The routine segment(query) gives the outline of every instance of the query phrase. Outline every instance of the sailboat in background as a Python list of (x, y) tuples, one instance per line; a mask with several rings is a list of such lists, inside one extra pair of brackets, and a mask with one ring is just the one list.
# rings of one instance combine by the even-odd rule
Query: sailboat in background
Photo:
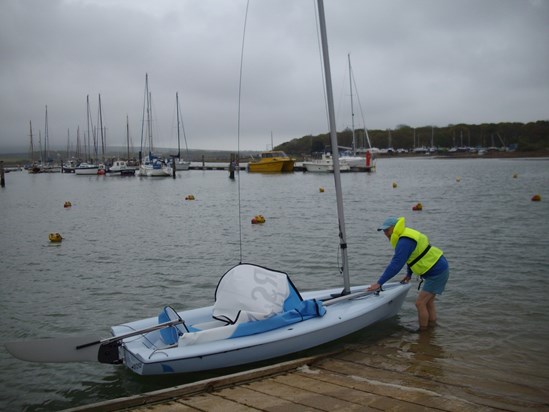
[(369, 148), (370, 149), (366, 149), (364, 156), (359, 156), (358, 154), (355, 130), (354, 118), (355, 114), (354, 111), (353, 88), (353, 75), (350, 54), (348, 54), (348, 60), (350, 88), (351, 123), (352, 137), (352, 151), (343, 153), (340, 159), (346, 162), (353, 171), (364, 171), (371, 172), (375, 167), (373, 161), (370, 142), (366, 127), (365, 125), (364, 128)]
[(148, 84), (148, 74), (146, 74), (143, 113), (141, 139), (141, 148), (140, 157), (141, 157), (145, 148), (147, 149), (148, 153), (141, 161), (137, 174), (138, 176), (147, 177), (167, 177), (172, 176), (172, 168), (162, 159), (152, 151), (154, 151), (152, 128), (152, 106), (151, 95)]
[(240, 263), (223, 275), (216, 288), (214, 305), (179, 312), (166, 305), (157, 316), (113, 326), (111, 332), (113, 336), (103, 339), (91, 336), (7, 343), (6, 347), (11, 354), (20, 359), (41, 362), (97, 361), (104, 363), (123, 364), (135, 373), (143, 375), (168, 375), (215, 369), (261, 361), (294, 353), (330, 342), (358, 331), (374, 323), (396, 315), (400, 309), (411, 286), (396, 282), (385, 284), (383, 291), (367, 292), (368, 285), (350, 287), (346, 236), (334, 109), (323, 4), (322, 0), (317, 0), (321, 35), (328, 105), (331, 143), (334, 160), (334, 180), (336, 191), (340, 249), (342, 260), (343, 287), (300, 293), (285, 273), (256, 265)]
[(57, 173), (61, 172), (62, 168), (59, 164), (54, 163), (53, 159), (50, 158), (49, 145), (49, 139), (48, 116), (48, 109), (46, 104), (45, 109), (45, 118), (44, 141), (44, 156), (43, 161), (41, 165), (41, 173)]
[[(177, 129), (178, 147), (178, 151), (176, 165), (176, 170), (188, 170), (190, 166), (189, 154), (184, 126), (181, 120), (180, 110), (179, 103), (178, 94), (176, 91), (176, 99), (177, 121)], [(183, 135), (185, 143), (186, 153), (186, 159), (181, 159), (180, 133), (180, 124), (183, 131)]]
[[(74, 170), (75, 175), (98, 175), (99, 167), (96, 163), (98, 155), (97, 148), (97, 140), (94, 131), (93, 134), (93, 139), (94, 147), (95, 159), (92, 159), (92, 156), (90, 143), (90, 122), (91, 116), (89, 100), (89, 95), (87, 95), (87, 137), (86, 154), (87, 159), (83, 162), (76, 166)], [(91, 124), (92, 128), (93, 128), (93, 123)]]
[(127, 115), (126, 118), (126, 134), (127, 156), (127, 160), (123, 160), (119, 158), (113, 161), (111, 165), (108, 167), (106, 175), (109, 176), (135, 176), (136, 167), (129, 165), (130, 159), (130, 148), (129, 125), (129, 120)]
[(30, 154), (31, 162), (28, 168), (28, 173), (35, 174), (40, 173), (41, 171), (39, 166), (36, 162), (34, 158), (34, 147), (33, 136), (32, 125), (32, 121), (29, 121), (30, 131), (30, 150), (29, 148)]

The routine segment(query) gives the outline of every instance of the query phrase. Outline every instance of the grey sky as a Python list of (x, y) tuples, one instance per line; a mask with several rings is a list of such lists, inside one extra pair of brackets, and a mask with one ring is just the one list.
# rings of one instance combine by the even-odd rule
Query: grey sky
[[(90, 96), (94, 123), (97, 118), (97, 100), (100, 92), (108, 145), (124, 145), (128, 114), (133, 145), (138, 148), (140, 140), (145, 73), (148, 73), (153, 102), (155, 145), (176, 147), (175, 94), (178, 90), (189, 148), (237, 150), (238, 86), (246, 0), (1, 0), (0, 5), (0, 153), (18, 144), (26, 149), (29, 145), (29, 120), (33, 125), (33, 134), (44, 133), (45, 105), (48, 109), (50, 144), (66, 146), (68, 129), (73, 146), (76, 141), (76, 128), (80, 126), (81, 140), (86, 129), (86, 95)], [(373, 129), (395, 128), (399, 124), (415, 126), (511, 121), (524, 122), (549, 119), (549, 0), (325, 0), (338, 130), (351, 126), (347, 56), (350, 52), (362, 112), (355, 97), (355, 126)], [(309, 134), (325, 133), (327, 129), (314, 0), (250, 0), (245, 42), (241, 107), (240, 150), (262, 150), (270, 146), (272, 131), (274, 145)]]

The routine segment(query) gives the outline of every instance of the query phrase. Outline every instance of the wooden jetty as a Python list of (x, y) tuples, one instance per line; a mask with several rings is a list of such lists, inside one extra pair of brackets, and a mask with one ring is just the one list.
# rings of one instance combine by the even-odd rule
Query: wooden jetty
[(539, 376), (531, 381), (526, 377), (509, 376), (505, 370), (489, 370), (455, 361), (446, 355), (441, 356), (439, 349), (397, 337), (377, 344), (349, 344), (342, 350), (324, 355), (289, 361), (261, 368), (157, 391), (76, 408), (69, 411), (132, 411), (136, 412), (199, 411), (331, 411), (470, 411), (549, 411), (549, 392), (547, 382), (539, 384)]

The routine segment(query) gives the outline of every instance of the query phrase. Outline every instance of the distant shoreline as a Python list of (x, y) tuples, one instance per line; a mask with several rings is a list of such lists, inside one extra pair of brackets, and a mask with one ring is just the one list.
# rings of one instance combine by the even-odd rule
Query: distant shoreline
[[(412, 153), (375, 154), (375, 158), (384, 159), (419, 158), (454, 159), (495, 159), (518, 158), (549, 158), (549, 150), (540, 150), (538, 151), (520, 151), (504, 152), (496, 151), (488, 152), (482, 155), (475, 153), (463, 152), (426, 154)], [(0, 161), (3, 161), (5, 167), (21, 167), (30, 161), (21, 157), (21, 154), (0, 154)], [(209, 163), (230, 163), (230, 154), (235, 152), (227, 152), (225, 158), (225, 153), (214, 156), (210, 156), (203, 160)], [(240, 157), (243, 162), (247, 162), (248, 155)], [(193, 157), (192, 162), (203, 162), (202, 158), (197, 160)]]
[(549, 150), (544, 150), (542, 151), (522, 151), (502, 152), (496, 151), (492, 152), (488, 152), (482, 155), (475, 153), (464, 152), (450, 153), (419, 154), (414, 153), (396, 154), (376, 154), (376, 158), (409, 158), (413, 157), (445, 159), (469, 159), (473, 158), (477, 159), (488, 158), (543, 158), (549, 158)]

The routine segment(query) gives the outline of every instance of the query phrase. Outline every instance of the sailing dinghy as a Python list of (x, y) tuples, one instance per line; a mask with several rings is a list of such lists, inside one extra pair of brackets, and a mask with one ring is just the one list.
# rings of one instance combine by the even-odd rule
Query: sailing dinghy
[[(223, 275), (215, 291), (215, 302), (212, 306), (178, 312), (170, 307), (163, 308), (157, 316), (111, 327), (111, 337), (101, 339), (95, 335), (9, 343), (5, 346), (11, 354), (23, 360), (45, 362), (96, 361), (113, 364), (122, 363), (135, 373), (143, 375), (157, 375), (201, 371), (247, 364), (294, 353), (339, 339), (398, 313), (410, 288), (410, 284), (391, 283), (384, 285), (384, 291), (367, 292), (368, 285), (351, 287), (350, 282), (338, 153), (337, 149), (333, 151), (335, 183), (339, 226), (340, 251), (342, 260), (343, 289), (339, 288), (299, 293), (286, 273), (251, 264), (238, 264)], [(323, 4), (322, 0), (317, 0), (323, 54), (332, 148), (338, 148)]]

